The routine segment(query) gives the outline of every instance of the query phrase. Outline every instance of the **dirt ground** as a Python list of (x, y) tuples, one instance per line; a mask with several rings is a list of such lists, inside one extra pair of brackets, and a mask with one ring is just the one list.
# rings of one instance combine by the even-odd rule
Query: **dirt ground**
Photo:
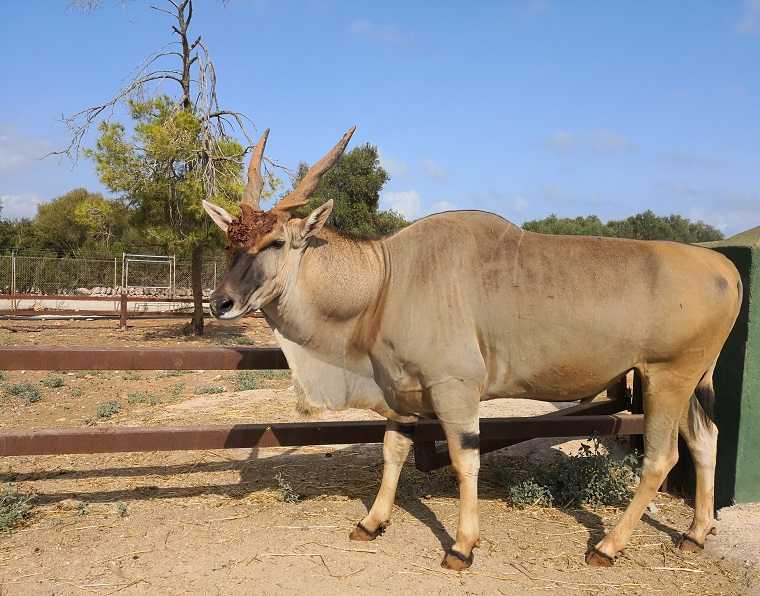
[[(384, 536), (371, 543), (350, 543), (346, 534), (365, 513), (379, 485), (382, 457), (380, 445), (160, 453), (11, 457), (0, 460), (0, 479), (36, 496), (26, 521), (0, 536), (0, 594), (342, 594), (346, 593), (523, 594), (528, 592), (638, 594), (726, 594), (759, 593), (760, 507), (746, 506), (723, 509), (719, 534), (700, 555), (682, 554), (672, 544), (688, 525), (693, 511), (685, 501), (661, 493), (638, 527), (629, 546), (613, 569), (587, 568), (582, 554), (622, 513), (617, 508), (532, 508), (521, 510), (509, 506), (499, 471), (517, 456), (560, 457), (578, 443), (538, 440), (484, 456), (481, 471), (481, 542), (472, 569), (460, 574), (439, 568), (443, 549), (452, 543), (457, 517), (457, 489), (449, 469), (427, 474), (416, 471), (411, 460), (403, 473), (393, 521)], [(0, 391), (0, 423), (4, 428), (97, 425), (175, 425), (230, 422), (278, 422), (303, 420), (295, 411), (295, 397), (288, 374), (262, 372), (245, 378), (249, 390), (239, 390), (240, 377), (232, 371), (151, 372), (118, 371), (54, 373), (16, 371), (5, 374), (4, 387), (26, 382), (39, 389), (41, 400), (32, 402)], [(178, 345), (274, 345), (274, 340), (262, 320), (250, 319), (233, 326), (210, 322), (204, 339), (184, 338), (180, 321), (139, 321), (126, 331), (117, 331), (115, 322), (0, 322), (0, 345), (174, 346)], [(532, 415), (552, 410), (553, 405), (500, 399), (483, 405), (483, 415)], [(324, 414), (322, 419), (366, 419), (374, 416), (363, 411)]]

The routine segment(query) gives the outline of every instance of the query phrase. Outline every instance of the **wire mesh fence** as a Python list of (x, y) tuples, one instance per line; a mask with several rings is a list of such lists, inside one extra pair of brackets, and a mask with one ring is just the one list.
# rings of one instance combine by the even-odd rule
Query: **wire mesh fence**
[[(172, 257), (157, 260), (131, 261), (126, 266), (124, 257), (60, 257), (44, 255), (22, 255), (10, 253), (0, 255), (0, 294), (74, 295), (79, 294), (112, 295), (127, 291), (134, 295), (191, 296), (191, 262), (187, 260), (177, 260)], [(221, 257), (205, 259), (202, 274), (202, 286), (205, 294), (211, 292), (220, 280), (226, 265)]]

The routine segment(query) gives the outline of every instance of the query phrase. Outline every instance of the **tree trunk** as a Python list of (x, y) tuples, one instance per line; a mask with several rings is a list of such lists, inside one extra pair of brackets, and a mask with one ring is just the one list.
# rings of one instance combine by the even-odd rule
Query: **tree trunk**
[(191, 283), (193, 296), (194, 310), (191, 324), (192, 328), (193, 335), (203, 335), (204, 329), (203, 296), (202, 280), (203, 258), (203, 249), (202, 245), (196, 245), (193, 249), (192, 253), (191, 268)]

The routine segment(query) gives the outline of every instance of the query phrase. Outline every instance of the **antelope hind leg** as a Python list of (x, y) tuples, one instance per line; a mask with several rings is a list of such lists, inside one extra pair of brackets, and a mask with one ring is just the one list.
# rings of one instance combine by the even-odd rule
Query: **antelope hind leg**
[(677, 440), (679, 423), (688, 403), (689, 398), (696, 383), (685, 382), (677, 372), (663, 367), (648, 371), (644, 377), (645, 453), (640, 484), (623, 515), (611, 531), (594, 547), (586, 554), (586, 562), (591, 565), (600, 566), (609, 566), (628, 541), (645, 508), (655, 495), (667, 475), (678, 459)]

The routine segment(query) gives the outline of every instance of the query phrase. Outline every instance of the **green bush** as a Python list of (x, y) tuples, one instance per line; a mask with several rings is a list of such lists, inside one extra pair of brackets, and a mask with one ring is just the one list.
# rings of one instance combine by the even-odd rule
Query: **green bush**
[(29, 404), (37, 402), (41, 400), (42, 396), (38, 389), (34, 385), (27, 383), (18, 383), (5, 386), (5, 394), (9, 396), (18, 397), (22, 398)]
[(301, 497), (293, 488), (288, 481), (284, 478), (279, 471), (274, 477), (275, 480), (278, 486), (279, 500), (286, 503), (294, 503), (299, 501)]
[(166, 370), (161, 372), (156, 376), (159, 378), (168, 378), (182, 376), (192, 373), (194, 371), (184, 370)]
[(80, 397), (84, 394), (81, 388), (76, 388), (76, 387), (70, 389), (70, 393), (72, 397)]
[(0, 530), (8, 530), (22, 520), (25, 515), (30, 508), (29, 503), (31, 499), (30, 495), (20, 492), (12, 484), (6, 484), (0, 494)]
[(48, 376), (40, 380), (40, 384), (48, 388), (59, 388), (65, 386), (65, 381), (63, 377), (59, 376)]
[(591, 438), (589, 443), (583, 443), (576, 454), (553, 463), (502, 472), (501, 483), (505, 486), (511, 503), (518, 507), (541, 506), (551, 506), (568, 507), (586, 504), (592, 506), (611, 505), (615, 506), (625, 504), (632, 495), (639, 464), (639, 457), (633, 453), (620, 460), (605, 452), (597, 438)]
[(509, 499), (512, 504), (520, 508), (535, 506), (547, 507), (552, 506), (554, 502), (554, 498), (550, 490), (547, 486), (540, 484), (533, 478), (529, 478), (510, 485), (508, 488)]
[(608, 505), (620, 505), (626, 503), (632, 496), (632, 488), (636, 480), (638, 465), (638, 456), (630, 454), (619, 460), (604, 451), (598, 439), (593, 438), (590, 443), (582, 444), (578, 453), (571, 457), (562, 465), (558, 466), (552, 492), (556, 503), (565, 506), (581, 504), (588, 504), (593, 506)]
[(121, 407), (119, 403), (114, 401), (108, 401), (98, 405), (96, 412), (97, 418), (109, 418), (114, 415), (121, 411)]
[(143, 391), (137, 391), (128, 393), (127, 398), (128, 403), (133, 404), (141, 404), (156, 405), (160, 401), (156, 395)]
[(234, 377), (234, 386), (236, 391), (244, 391), (258, 389), (259, 387), (259, 379), (256, 371), (245, 370), (245, 371), (238, 371)]
[(217, 394), (225, 392), (225, 388), (220, 386), (213, 386), (203, 385), (195, 388), (194, 394), (198, 395), (209, 394)]
[(185, 387), (185, 383), (181, 382), (177, 382), (172, 385), (168, 388), (168, 393), (170, 397), (175, 398), (181, 394)]
[(121, 375), (122, 380), (138, 380), (142, 377), (141, 376), (140, 374), (134, 371), (126, 371)]

